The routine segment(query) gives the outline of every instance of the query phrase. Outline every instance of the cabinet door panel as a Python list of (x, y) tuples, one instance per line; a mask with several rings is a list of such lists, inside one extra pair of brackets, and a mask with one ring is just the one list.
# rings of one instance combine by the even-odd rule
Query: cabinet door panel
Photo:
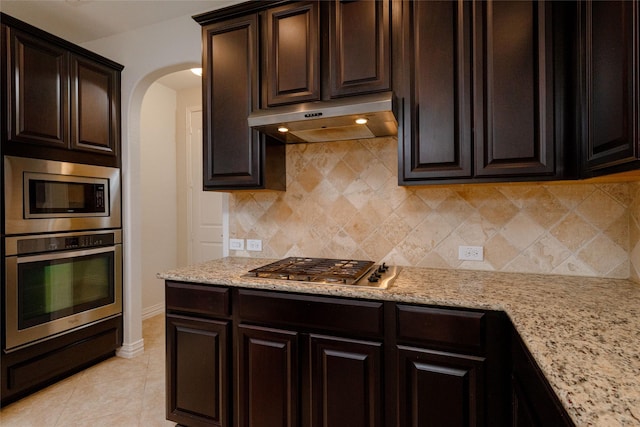
[(119, 86), (119, 74), (114, 70), (78, 56), (71, 55), (71, 80), (72, 84), (71, 97), (71, 145), (74, 149), (99, 152), (103, 154), (117, 155), (119, 142), (118, 113), (120, 87)]
[(204, 130), (204, 188), (229, 187), (253, 187), (261, 185), (260, 154), (260, 136), (247, 126), (247, 118), (250, 112), (257, 107), (257, 84), (255, 76), (258, 64), (257, 35), (257, 16), (251, 15), (237, 19), (208, 26), (203, 29), (205, 51), (203, 55), (203, 72), (205, 85)]
[(229, 322), (198, 319), (172, 315), (167, 315), (166, 323), (167, 341), (166, 345), (167, 351), (167, 419), (187, 425), (229, 426), (228, 412), (229, 402), (228, 373), (230, 368), (227, 355), (228, 350)]
[(353, 427), (382, 426), (382, 367), (381, 363), (382, 343), (357, 341), (339, 338), (311, 335), (310, 340), (311, 367), (310, 365), (311, 382), (310, 406), (312, 410), (312, 419), (311, 426), (336, 426), (341, 425)]
[(298, 408), (299, 404), (298, 391), (298, 336), (296, 332), (244, 325), (238, 325), (237, 332), (238, 355), (237, 359), (238, 379), (237, 383), (238, 389), (238, 425), (244, 427), (254, 426), (275, 427), (293, 427), (298, 425)]
[(390, 90), (390, 58), (389, 1), (347, 1), (335, 0), (330, 2), (329, 21), (329, 86), (331, 90), (330, 97), (333, 98), (348, 95)]
[(639, 115), (640, 77), (638, 51), (640, 19), (637, 2), (619, 1), (600, 2), (596, 1), (583, 2), (581, 13), (585, 23), (582, 36), (584, 53), (586, 110), (583, 114), (586, 121), (585, 156), (584, 170), (588, 173), (606, 167), (619, 165), (636, 161), (640, 155)]
[(8, 139), (14, 142), (22, 142), (69, 148), (68, 103), (68, 55), (64, 49), (15, 29), (9, 29), (9, 65), (8, 77), (9, 81), (7, 91), (9, 110), (4, 120), (8, 121), (6, 128)]
[(484, 358), (399, 346), (398, 351), (399, 404), (398, 411), (401, 426), (431, 425), (436, 426), (485, 426), (483, 409), (484, 405), (483, 393), (484, 369)]
[(399, 131), (402, 165), (400, 183), (408, 183), (427, 179), (466, 178), (471, 177), (471, 135), (470, 34), (470, 10), (468, 2), (403, 2), (403, 25), (405, 52), (401, 61), (413, 65), (415, 69), (408, 73), (402, 88), (402, 125)]
[(318, 100), (320, 96), (320, 83), (319, 67), (320, 63), (319, 40), (319, 22), (318, 1), (297, 3), (267, 10), (266, 15), (266, 39), (265, 58), (266, 64), (262, 82), (266, 97), (267, 107), (297, 102), (301, 102)]
[(475, 68), (475, 121), (476, 176), (497, 176), (552, 175), (555, 170), (555, 155), (553, 111), (553, 86), (550, 7), (543, 2), (503, 2), (491, 1), (476, 3)]

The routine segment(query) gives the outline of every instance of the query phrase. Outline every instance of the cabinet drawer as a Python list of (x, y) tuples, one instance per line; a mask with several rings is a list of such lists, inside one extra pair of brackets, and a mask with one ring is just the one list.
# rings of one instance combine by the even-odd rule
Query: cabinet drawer
[(399, 342), (425, 345), (438, 348), (470, 351), (475, 353), (483, 351), (484, 345), (485, 313), (463, 310), (434, 308), (403, 305), (398, 304), (396, 309), (397, 321), (397, 338)]
[(193, 313), (214, 316), (230, 316), (230, 292), (228, 288), (210, 286), (167, 281), (165, 298), (167, 311), (175, 311)]
[(290, 329), (309, 330), (318, 330), (359, 335), (371, 337), (380, 337), (383, 333), (383, 303), (317, 296), (270, 292), (246, 290), (240, 289), (238, 293), (238, 314), (242, 321), (264, 322), (270, 325), (283, 325)]

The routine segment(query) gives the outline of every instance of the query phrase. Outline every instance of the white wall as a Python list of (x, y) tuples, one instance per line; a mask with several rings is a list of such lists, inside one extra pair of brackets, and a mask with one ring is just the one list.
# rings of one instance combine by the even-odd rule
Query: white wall
[[(143, 97), (149, 86), (159, 77), (168, 73), (201, 65), (201, 28), (189, 15), (179, 18), (83, 44), (83, 47), (105, 56), (126, 66), (122, 73), (122, 108), (123, 198), (124, 208), (123, 217), (124, 239), (124, 339), (123, 346), (117, 354), (123, 357), (133, 357), (142, 353), (144, 348), (142, 336), (142, 269), (140, 263), (141, 247), (141, 222), (140, 141), (140, 111)], [(215, 1), (203, 2), (203, 8), (209, 2), (212, 10), (240, 1)]]
[(164, 308), (164, 282), (156, 277), (156, 273), (177, 267), (177, 205), (176, 168), (176, 114), (177, 96), (176, 91), (155, 82), (150, 86), (143, 99), (141, 111), (140, 138), (140, 168), (141, 212), (142, 222), (141, 235), (142, 315), (146, 317), (163, 312)]

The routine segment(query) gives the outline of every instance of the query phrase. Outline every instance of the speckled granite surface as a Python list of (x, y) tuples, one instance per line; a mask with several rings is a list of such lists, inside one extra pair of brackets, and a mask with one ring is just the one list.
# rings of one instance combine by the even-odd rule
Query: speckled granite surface
[(484, 272), (477, 271), (428, 269), (405, 267), (394, 284), (385, 290), (329, 285), (311, 285), (299, 282), (288, 282), (243, 277), (248, 270), (275, 260), (247, 258), (226, 258), (158, 274), (162, 279), (351, 297), (498, 310), (503, 310), (507, 313), (575, 423), (579, 426), (640, 426), (640, 285), (626, 280)]

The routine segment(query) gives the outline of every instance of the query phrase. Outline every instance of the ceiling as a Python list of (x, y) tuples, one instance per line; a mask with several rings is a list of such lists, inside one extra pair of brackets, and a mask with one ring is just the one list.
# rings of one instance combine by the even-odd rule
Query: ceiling
[[(0, 11), (71, 42), (76, 44), (80, 44), (175, 18), (203, 13), (238, 3), (242, 0), (41, 0), (0, 0)], [(201, 84), (201, 79), (187, 70), (163, 77), (158, 82), (175, 90), (190, 88)]]

